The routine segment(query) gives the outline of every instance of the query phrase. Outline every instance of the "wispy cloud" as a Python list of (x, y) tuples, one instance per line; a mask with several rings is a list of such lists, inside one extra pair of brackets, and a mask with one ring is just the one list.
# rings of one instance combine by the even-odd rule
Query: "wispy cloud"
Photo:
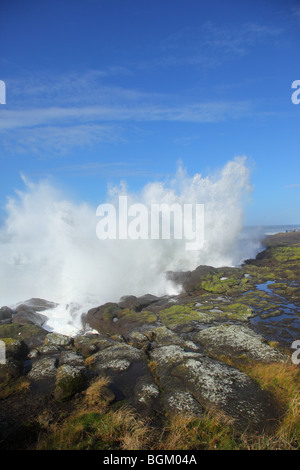
[[(130, 101), (119, 106), (113, 104), (104, 106), (55, 107), (15, 110), (4, 110), (0, 115), (0, 129), (2, 145), (8, 150), (12, 150), (23, 153), (29, 151), (36, 153), (54, 152), (62, 154), (71, 150), (76, 147), (91, 146), (106, 142), (123, 142), (127, 140), (133, 126), (151, 122), (211, 123), (249, 116), (253, 113), (253, 104), (247, 101), (231, 102), (213, 102), (186, 104), (175, 104), (165, 103), (151, 104), (141, 101), (138, 105)], [(124, 127), (125, 123), (127, 128), (126, 133)]]
[[(43, 74), (34, 78), (7, 81), (10, 95), (5, 108), (1, 108), (0, 121), (1, 144), (5, 149), (23, 153), (27, 151), (37, 153), (54, 152), (60, 154), (67, 152), (76, 147), (91, 146), (105, 142), (123, 142), (131, 132), (128, 127), (141, 126), (145, 123), (154, 122), (212, 123), (249, 116), (253, 111), (253, 103), (246, 101), (197, 101), (175, 94), (148, 92), (133, 88), (118, 86), (106, 85), (102, 80), (104, 72), (91, 71), (84, 74), (68, 74), (56, 77), (51, 76), (47, 79)], [(127, 132), (123, 131), (125, 125)]]
[(4, 110), (0, 115), (0, 130), (5, 131), (12, 129), (29, 128), (40, 126), (45, 126), (56, 122), (62, 124), (81, 122), (102, 121), (106, 122), (115, 121), (169, 121), (202, 123), (207, 122), (218, 122), (228, 118), (234, 118), (249, 115), (252, 107), (250, 102), (244, 101), (231, 102), (229, 101), (221, 102), (211, 102), (184, 104), (155, 104), (151, 105), (141, 102), (138, 106), (131, 103), (121, 106), (114, 105), (79, 107), (53, 107), (36, 109), (18, 110)]
[(295, 183), (297, 184), (293, 184), (285, 185), (284, 187), (288, 189), (293, 188), (300, 188), (300, 183)]
[(97, 161), (92, 161), (78, 164), (64, 165), (46, 169), (49, 174), (66, 173), (76, 175), (94, 175), (104, 178), (110, 177), (119, 178), (127, 178), (131, 176), (137, 177), (154, 178), (165, 176), (144, 167), (144, 162), (130, 162), (126, 161), (120, 162), (107, 162), (105, 163)]
[[(8, 92), (7, 105), (0, 113), (0, 129), (2, 146), (7, 150), (12, 149), (16, 152), (54, 152), (59, 154), (70, 151), (75, 147), (91, 146), (107, 142), (120, 142), (125, 138), (124, 126), (134, 125), (142, 127), (143, 123), (156, 122), (213, 123), (248, 117), (258, 112), (253, 101), (228, 99), (219, 100), (209, 99), (204, 100), (179, 94), (149, 92), (135, 87), (111, 85), (114, 83), (122, 83), (122, 77), (129, 77), (138, 69), (146, 67), (145, 63), (137, 62), (126, 67), (117, 65), (98, 70), (89, 70), (84, 73), (73, 72), (58, 76), (44, 72), (6, 80)], [(148, 66), (169, 67), (176, 65), (186, 65), (210, 67), (218, 65), (224, 61), (245, 55), (256, 45), (273, 38), (280, 37), (281, 31), (258, 24), (242, 24), (234, 30), (217, 27), (212, 21), (193, 29), (184, 29), (165, 39), (153, 60), (148, 62)]]
[(298, 5), (294, 5), (291, 9), (292, 14), (296, 19), (300, 20), (300, 6)]
[(76, 148), (90, 148), (98, 144), (120, 142), (122, 141), (122, 128), (113, 125), (79, 124), (61, 126), (55, 125), (35, 126), (31, 128), (22, 128), (14, 129), (12, 128), (8, 131), (2, 133), (2, 146), (8, 151), (19, 153), (26, 153), (29, 151), (33, 154), (38, 154), (42, 159), (45, 154), (50, 153), (60, 155), (67, 153)]
[(272, 40), (274, 47), (274, 40), (278, 39), (282, 36), (283, 30), (258, 23), (244, 23), (233, 29), (219, 26), (210, 21), (201, 25), (197, 28), (185, 28), (162, 41), (161, 48), (165, 54), (162, 59), (157, 60), (157, 65), (173, 66), (188, 65), (201, 66), (205, 68), (209, 68), (219, 66), (226, 61), (238, 59), (250, 53), (256, 46), (260, 46)]

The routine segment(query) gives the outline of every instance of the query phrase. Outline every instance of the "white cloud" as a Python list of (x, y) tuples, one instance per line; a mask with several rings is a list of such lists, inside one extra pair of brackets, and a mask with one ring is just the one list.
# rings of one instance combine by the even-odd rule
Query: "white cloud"
[(95, 121), (102, 121), (106, 122), (117, 121), (166, 121), (199, 122), (218, 122), (228, 118), (235, 118), (247, 115), (252, 111), (252, 105), (246, 101), (229, 101), (221, 102), (217, 101), (189, 104), (176, 104), (172, 105), (167, 103), (148, 104), (141, 101), (138, 105), (133, 103), (129, 99), (128, 103), (119, 106), (112, 104), (103, 106), (61, 107), (38, 108), (15, 110), (3, 110), (0, 115), (0, 130), (6, 130), (48, 125), (52, 123), (81, 123)]
[(38, 154), (42, 156), (49, 152), (57, 154), (65, 154), (75, 148), (86, 147), (91, 147), (97, 144), (108, 142), (120, 142), (122, 139), (122, 130), (113, 125), (87, 124), (74, 124), (76, 125), (62, 126), (55, 125), (43, 126), (35, 126), (31, 128), (26, 128), (12, 129), (8, 132), (3, 133), (2, 138), (2, 144), (5, 149), (9, 151), (13, 151), (19, 153), (25, 153), (29, 151), (34, 154)]
[(220, 27), (210, 20), (196, 28), (185, 28), (162, 41), (161, 48), (164, 53), (164, 57), (153, 61), (151, 65), (170, 66), (178, 66), (187, 65), (200, 66), (206, 68), (217, 67), (229, 60), (235, 60), (251, 52), (255, 46), (260, 46), (270, 40), (274, 48), (274, 39), (281, 37), (283, 30), (279, 28), (270, 27), (259, 23), (245, 23), (233, 28)]
[(297, 184), (293, 184), (285, 185), (284, 187), (289, 189), (290, 188), (298, 188), (300, 187), (300, 183), (295, 183)]
[[(235, 119), (251, 115), (253, 106), (247, 102), (213, 102), (186, 104), (155, 103), (151, 104), (142, 99), (139, 103), (128, 101), (119, 105), (112, 104), (89, 106), (34, 108), (14, 110), (10, 109), (3, 110), (0, 115), (0, 129), (2, 146), (8, 150), (12, 149), (16, 152), (23, 152), (30, 151), (34, 153), (43, 153), (51, 151), (62, 154), (76, 147), (91, 146), (105, 142), (118, 142), (127, 141), (129, 135), (136, 135), (138, 131), (132, 131), (133, 124), (141, 125), (148, 122), (214, 123), (230, 119)], [(124, 128), (126, 123), (126, 133)]]

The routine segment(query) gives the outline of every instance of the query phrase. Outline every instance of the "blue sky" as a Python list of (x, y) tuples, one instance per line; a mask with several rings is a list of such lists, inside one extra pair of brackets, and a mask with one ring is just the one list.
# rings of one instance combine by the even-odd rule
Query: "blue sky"
[(149, 181), (163, 179), (176, 172), (179, 160), (191, 175), (197, 172), (204, 175), (222, 167), (235, 156), (246, 155), (251, 171), (253, 193), (245, 214), (245, 223), (250, 225), (269, 224), (300, 224), (300, 165), (299, 140), (300, 106), (292, 103), (292, 82), (300, 79), (300, 2), (292, 0), (211, 1), (189, 0), (0, 0), (0, 79), (6, 83), (6, 104), (0, 104), (0, 202), (2, 211), (7, 197), (23, 187), (21, 173), (33, 182), (47, 178), (76, 200), (98, 205), (102, 202), (108, 184), (126, 180), (130, 188), (137, 189)]

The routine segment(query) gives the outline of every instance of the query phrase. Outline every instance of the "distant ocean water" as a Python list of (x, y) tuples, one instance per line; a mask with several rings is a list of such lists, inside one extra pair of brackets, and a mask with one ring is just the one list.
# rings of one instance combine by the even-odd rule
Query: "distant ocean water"
[(291, 231), (300, 231), (300, 224), (295, 224), (297, 225), (277, 225), (249, 226), (245, 226), (243, 230), (246, 234), (257, 233), (261, 234), (263, 236), (272, 235), (278, 233), (283, 233)]

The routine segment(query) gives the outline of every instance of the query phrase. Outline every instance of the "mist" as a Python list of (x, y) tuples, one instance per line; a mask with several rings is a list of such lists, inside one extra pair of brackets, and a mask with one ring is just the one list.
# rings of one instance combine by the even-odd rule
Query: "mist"
[(154, 203), (181, 204), (204, 204), (204, 243), (202, 249), (191, 251), (185, 249), (186, 240), (130, 240), (100, 240), (96, 235), (97, 219), (95, 206), (84, 203), (79, 204), (65, 198), (64, 194), (46, 181), (32, 183), (23, 178), (26, 187), (7, 200), (5, 221), (0, 230), (0, 277), (1, 281), (0, 304), (12, 306), (19, 302), (36, 297), (56, 302), (60, 305), (47, 315), (51, 317), (48, 322), (49, 329), (68, 333), (79, 328), (81, 314), (89, 308), (111, 301), (118, 301), (122, 295), (142, 295), (148, 293), (159, 296), (177, 294), (181, 289), (166, 278), (166, 271), (183, 271), (195, 269), (198, 265), (223, 266), (235, 266), (256, 254), (260, 246), (255, 236), (251, 239), (243, 236), (244, 210), (251, 193), (250, 174), (245, 157), (238, 157), (227, 163), (223, 168), (208, 176), (197, 174), (189, 176), (183, 167), (179, 167), (174, 177), (165, 181), (150, 182), (137, 192), (133, 192), (123, 183), (108, 190), (105, 201), (98, 202), (115, 204), (119, 195), (127, 195), (129, 201), (149, 206)]

